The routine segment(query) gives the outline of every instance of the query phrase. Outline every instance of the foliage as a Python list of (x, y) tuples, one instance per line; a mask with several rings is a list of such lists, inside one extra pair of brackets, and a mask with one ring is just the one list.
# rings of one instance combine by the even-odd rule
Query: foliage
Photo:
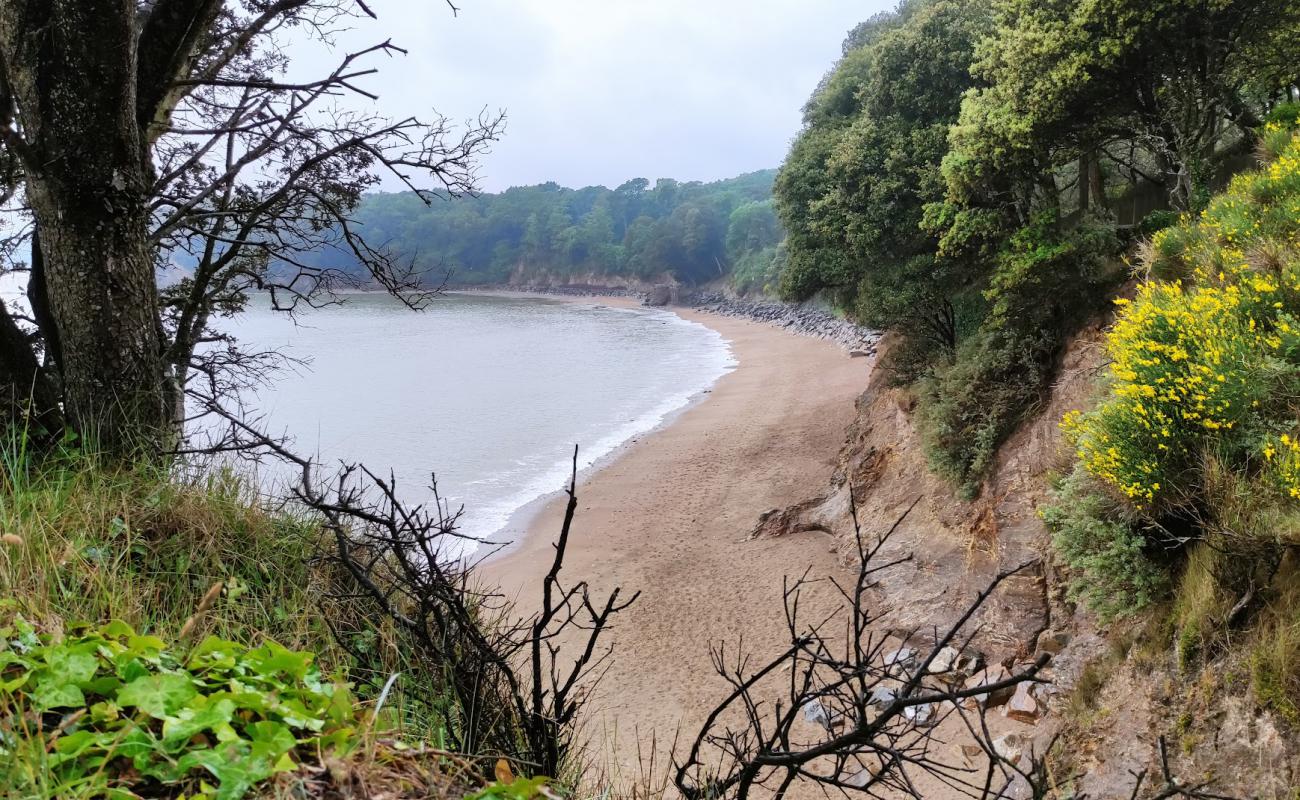
[(1049, 218), (1042, 217), (1016, 234), (997, 259), (997, 270), (985, 295), (992, 307), (977, 332), (963, 343), (950, 362), (939, 367), (922, 386), (920, 421), (931, 466), (972, 497), (1004, 438), (1043, 398), (1049, 387), (1062, 340), (1078, 319), (1090, 312), (1105, 276), (1104, 265), (1116, 246), (1109, 227), (1085, 225), (1063, 232), (1056, 229)]
[(357, 745), (359, 723), (347, 685), (325, 682), (309, 653), (288, 650), (270, 641), (255, 649), (211, 636), (191, 650), (171, 648), (160, 638), (139, 635), (128, 625), (117, 621), (103, 626), (72, 625), (63, 639), (37, 634), (21, 616), (0, 631), (0, 748), (5, 749), (2, 781), (13, 790), (38, 787), (50, 797), (88, 796), (133, 797), (151, 785), (182, 787), (191, 800), (242, 798), (255, 783)]
[(1296, 242), (1300, 229), (1300, 139), (1293, 138), (1291, 145), (1264, 170), (1241, 175), (1196, 218), (1158, 233), (1152, 243), (1151, 274), (1171, 278), (1142, 284), (1133, 302), (1121, 301), (1122, 310), (1106, 346), (1113, 361), (1110, 371), (1111, 397), (1092, 412), (1069, 416), (1063, 424), (1086, 469), (1147, 510), (1187, 504), (1199, 494), (1203, 454), (1211, 453), (1237, 468), (1262, 470), (1283, 496), (1300, 496), (1293, 399), (1300, 384), (1300, 257)]
[(969, 64), (987, 16), (979, 3), (950, 0), (916, 0), (902, 4), (892, 16), (882, 16), (850, 39), (855, 43), (814, 96), (805, 112), (805, 126), (778, 176), (775, 188), (779, 213), (789, 233), (790, 261), (781, 286), (787, 296), (801, 300), (822, 289), (833, 290), (868, 325), (909, 328), (932, 341), (933, 348), (950, 351), (955, 344), (952, 296), (960, 291), (963, 276), (935, 258), (933, 240), (920, 227), (923, 206), (942, 197), (943, 185), (938, 166), (947, 148), (947, 126), (955, 120), (962, 92), (970, 85)]
[[(1045, 188), (1043, 178), (1080, 157), (1132, 182), (1145, 180), (1166, 187), (1177, 207), (1187, 209), (1210, 182), (1218, 166), (1239, 151), (1281, 90), (1297, 81), (1297, 69), (1289, 52), (1300, 25), (1300, 14), (1290, 2), (1138, 2), (1119, 0), (1091, 3), (997, 0), (995, 28), (981, 44), (973, 69), (981, 85), (968, 94), (952, 134), (952, 151), (944, 161), (944, 174), (958, 215), (990, 209), (1006, 220), (1015, 218), (1005, 213), (1013, 205), (1023, 214), (1037, 204), (1056, 204), (1055, 187)], [(964, 238), (959, 224), (949, 228), (949, 247)]]
[(53, 454), (36, 454), (19, 439), (0, 447), (0, 527), (16, 542), (0, 553), (0, 583), (21, 605), (20, 612), (33, 619), (120, 620), (136, 629), (167, 637), (176, 636), (213, 584), (222, 583), (223, 591), (202, 622), (206, 631), (247, 643), (265, 637), (325, 654), (332, 652), (330, 635), (312, 611), (322, 605), (320, 591), (326, 582), (310, 566), (319, 533), (309, 519), (286, 512), (266, 511), (246, 481), (228, 472), (171, 474), (146, 464), (128, 467), (110, 465), (73, 448)]
[(1168, 593), (1168, 574), (1164, 566), (1149, 554), (1150, 543), (1133, 528), (1121, 505), (1110, 498), (1085, 470), (1077, 468), (1053, 487), (1053, 502), (1039, 511), (1052, 533), (1054, 547), (1071, 570), (1070, 598), (1084, 603), (1104, 620), (1132, 615)]
[[(468, 196), (429, 206), (410, 194), (369, 194), (362, 201), (356, 215), (369, 236), (406, 255), (426, 281), (448, 280), (456, 285), (582, 280), (590, 276), (655, 280), (666, 274), (686, 283), (702, 283), (725, 276), (743, 262), (751, 282), (768, 269), (783, 234), (769, 204), (773, 173), (769, 170), (711, 183), (633, 179), (612, 190), (600, 186), (569, 190), (552, 183)], [(364, 265), (347, 249), (331, 248), (312, 253), (308, 261), (365, 277)]]

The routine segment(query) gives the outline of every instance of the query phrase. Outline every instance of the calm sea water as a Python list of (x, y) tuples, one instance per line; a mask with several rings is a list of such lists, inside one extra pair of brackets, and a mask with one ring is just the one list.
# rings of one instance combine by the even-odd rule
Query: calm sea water
[(274, 431), (288, 431), (300, 453), (316, 453), (324, 462), (359, 461), (382, 474), (392, 469), (408, 502), (428, 502), (430, 475), (436, 473), (439, 491), (453, 508), (464, 505), (463, 531), (481, 537), (495, 536), (519, 507), (565, 486), (574, 444), (580, 446), (579, 467), (585, 467), (659, 424), (733, 367), (728, 345), (716, 332), (661, 310), (611, 308), (592, 303), (456, 294), (437, 300), (426, 312), (412, 312), (385, 295), (350, 295), (343, 306), (309, 312), (296, 322), (263, 308), (253, 308), (230, 325), (245, 345), (277, 348), (309, 363), (284, 374), (249, 400)]

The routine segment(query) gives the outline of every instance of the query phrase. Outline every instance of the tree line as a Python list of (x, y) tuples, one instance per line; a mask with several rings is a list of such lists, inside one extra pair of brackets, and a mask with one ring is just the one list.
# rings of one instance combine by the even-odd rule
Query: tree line
[[(637, 178), (610, 189), (599, 185), (573, 190), (552, 182), (427, 204), (409, 192), (367, 194), (357, 210), (356, 225), (373, 241), (385, 243), (393, 252), (402, 254), (427, 281), (464, 285), (569, 281), (595, 276), (655, 281), (668, 275), (683, 283), (698, 284), (734, 275), (741, 286), (758, 288), (772, 278), (782, 233), (770, 198), (774, 169), (709, 183)], [(345, 248), (331, 247), (314, 253), (313, 262), (364, 276), (366, 267)]]
[(904, 0), (896, 10), (871, 18), (850, 32), (841, 57), (804, 108), (804, 125), (775, 181), (776, 208), (788, 234), (788, 263), (779, 284), (790, 300), (824, 294), (867, 323), (902, 333), (890, 365), (901, 383), (915, 384), (921, 399), (920, 415), (934, 467), (973, 493), (1001, 440), (1050, 385), (1054, 360), (1064, 339), (1126, 275), (1118, 256), (1126, 246), (1187, 214), (1198, 213), (1231, 175), (1251, 165), (1265, 122), (1298, 96), (1300, 7), (1284, 0), (1101, 2), (1006, 0)]

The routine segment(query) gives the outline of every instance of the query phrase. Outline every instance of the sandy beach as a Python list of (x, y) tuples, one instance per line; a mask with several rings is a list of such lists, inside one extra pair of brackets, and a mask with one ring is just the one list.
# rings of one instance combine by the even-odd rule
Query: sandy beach
[[(715, 329), (731, 342), (738, 367), (717, 383), (708, 396), (661, 429), (640, 439), (579, 485), (579, 506), (563, 574), (571, 581), (585, 577), (600, 592), (616, 586), (643, 594), (633, 607), (620, 616), (612, 636), (615, 651), (587, 719), (594, 736), (618, 737), (617, 759), (625, 769), (634, 769), (635, 738), (654, 730), (661, 744), (678, 732), (692, 733), (726, 688), (710, 664), (710, 645), (724, 640), (761, 656), (783, 647), (782, 584), (785, 577), (847, 575), (850, 571), (836, 565), (827, 534), (812, 532), (783, 538), (746, 541), (761, 512), (805, 499), (825, 488), (870, 369), (868, 359), (852, 359), (837, 345), (753, 322), (682, 310), (680, 315)], [(550, 558), (563, 513), (563, 498), (556, 498), (540, 509), (518, 547), (483, 566), (483, 576), (529, 608)]]

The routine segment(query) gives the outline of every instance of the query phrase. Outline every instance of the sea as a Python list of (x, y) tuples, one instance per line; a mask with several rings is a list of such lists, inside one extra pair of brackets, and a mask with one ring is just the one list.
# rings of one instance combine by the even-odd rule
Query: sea
[(261, 299), (225, 326), (247, 349), (280, 351), (293, 362), (245, 397), (246, 411), (270, 432), (288, 434), (297, 453), (315, 456), (325, 471), (344, 463), (363, 463), (374, 472), (395, 478), (400, 498), (411, 504), (433, 502), (433, 482), (450, 511), (462, 510), (461, 533), (496, 542), (517, 510), (568, 485), (576, 445), (579, 470), (585, 473), (633, 439), (656, 428), (699, 397), (736, 364), (728, 344), (716, 331), (661, 309), (611, 307), (597, 300), (576, 302), (543, 297), (450, 293), (436, 299), (423, 311), (413, 311), (383, 293), (346, 294), (343, 304), (286, 316)]

